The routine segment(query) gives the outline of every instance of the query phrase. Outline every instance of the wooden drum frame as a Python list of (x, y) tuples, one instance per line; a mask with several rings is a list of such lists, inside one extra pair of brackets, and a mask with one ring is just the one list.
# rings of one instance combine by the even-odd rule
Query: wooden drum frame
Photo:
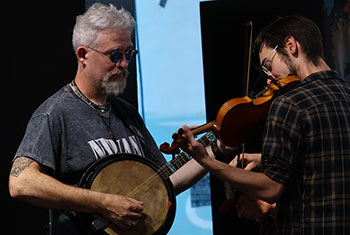
[[(157, 173), (158, 167), (152, 162), (142, 157), (132, 154), (117, 154), (108, 156), (93, 163), (84, 174), (80, 182), (80, 187), (94, 191), (122, 195), (144, 202), (143, 217), (137, 225), (127, 230), (120, 229), (113, 225), (109, 224), (103, 230), (108, 234), (135, 235), (166, 234), (169, 230), (174, 220), (176, 208), (176, 199), (173, 191), (173, 187), (169, 178), (164, 179)], [(87, 214), (79, 213), (79, 217), (84, 227), (90, 231), (97, 230), (92, 224), (96, 220), (96, 216)]]

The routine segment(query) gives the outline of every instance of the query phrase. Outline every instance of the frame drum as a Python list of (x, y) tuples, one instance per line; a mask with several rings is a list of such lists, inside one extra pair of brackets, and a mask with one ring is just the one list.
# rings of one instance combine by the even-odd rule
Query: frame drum
[[(143, 217), (136, 226), (134, 226), (129, 230), (118, 229), (115, 225), (109, 224), (103, 229), (107, 234), (138, 235), (161, 234), (166, 234), (169, 230), (174, 220), (176, 208), (176, 201), (171, 182), (169, 178), (163, 179), (157, 171), (158, 167), (152, 162), (142, 157), (131, 154), (118, 154), (111, 155), (97, 161), (90, 166), (83, 176), (80, 183), (80, 187), (86, 188), (95, 191), (126, 196), (144, 202)], [(79, 215), (84, 227), (91, 231), (96, 230), (92, 225), (96, 218), (95, 216), (79, 213)]]

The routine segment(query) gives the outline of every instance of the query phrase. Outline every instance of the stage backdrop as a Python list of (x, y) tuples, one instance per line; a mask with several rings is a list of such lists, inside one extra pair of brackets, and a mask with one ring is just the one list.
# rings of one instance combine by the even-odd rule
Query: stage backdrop
[[(179, 0), (153, 1), (135, 0), (137, 26), (136, 39), (139, 52), (138, 69), (138, 87), (139, 109), (147, 126), (154, 137), (158, 145), (166, 141), (171, 141), (171, 135), (184, 124), (191, 125), (200, 125), (205, 123), (205, 102), (202, 57), (200, 22), (199, 0)], [(207, 176), (197, 184), (177, 197), (177, 210), (175, 220), (169, 234), (173, 235), (212, 234), (211, 204), (209, 182), (209, 176)], [(166, 156), (168, 161), (171, 160), (171, 156)]]
[(4, 1), (11, 6), (2, 5), (2, 10), (8, 14), (1, 14), (5, 19), (1, 21), (10, 29), (4, 31), (3, 38), (9, 40), (2, 45), (2, 62), (6, 64), (1, 66), (3, 74), (1, 82), (1, 89), (0, 95), (4, 107), (12, 107), (1, 111), (2, 117), (1, 137), (2, 159), (0, 166), (1, 194), (2, 212), (4, 219), (3, 223), (9, 231), (2, 231), (1, 234), (45, 234), (48, 222), (48, 210), (36, 207), (20, 201), (10, 198), (8, 190), (8, 178), (12, 159), (24, 134), (27, 123), (35, 109), (47, 98), (73, 79), (77, 67), (76, 60), (71, 43), (72, 31), (75, 21), (75, 16), (82, 13), (85, 7), (83, 0), (44, 1), (46, 0), (20, 1)]
[[(278, 17), (293, 14), (306, 16), (315, 22), (320, 28), (325, 40), (325, 59), (331, 67), (341, 73), (343, 77), (349, 81), (349, 57), (350, 53), (349, 48), (350, 29), (349, 24), (350, 0), (328, 0), (324, 2), (317, 0), (296, 0), (291, 4), (287, 4), (283, 1), (276, 0), (262, 1), (252, 1), (239, 0), (235, 1), (225, 0), (206, 2), (201, 3), (201, 19), (204, 73), (207, 120), (213, 120), (220, 106), (226, 101), (235, 97), (242, 96), (243, 64), (243, 57), (242, 49), (244, 42), (243, 29), (245, 22), (253, 21), (253, 40), (264, 26)], [(260, 225), (250, 220), (238, 219), (234, 208), (226, 214), (223, 215), (217, 212), (225, 199), (225, 194), (222, 181), (212, 176), (211, 181), (213, 228), (214, 234), (258, 234)], [(261, 137), (258, 135), (246, 144), (246, 152), (257, 152), (261, 144)], [(263, 84), (259, 83), (254, 87), (259, 75), (252, 65), (251, 70), (250, 89), (257, 88)]]
[[(213, 50), (220, 51), (234, 50), (226, 55), (230, 60), (225, 65), (225, 57), (208, 55), (200, 50), (206, 39), (201, 38), (201, 33), (207, 26), (200, 21), (199, 3), (206, 1), (192, 0), (114, 0), (118, 5), (122, 5), (133, 12), (136, 4), (139, 38), (137, 46), (140, 50), (140, 57), (138, 62), (139, 80), (136, 86), (136, 66), (131, 68), (132, 72), (125, 98), (137, 107), (136, 93), (139, 88), (139, 109), (158, 144), (170, 140), (171, 133), (183, 124), (200, 124), (206, 121), (206, 112), (209, 121), (213, 118), (220, 104), (232, 96), (225, 97), (221, 94), (232, 95), (227, 91), (204, 85), (203, 78), (207, 79), (207, 72), (203, 72), (203, 60), (215, 59), (219, 62), (212, 70), (223, 74), (215, 77), (215, 84), (219, 84), (226, 79), (239, 76), (232, 75), (242, 68), (233, 69), (233, 61), (239, 60), (239, 56), (234, 49), (241, 46), (230, 42), (230, 37), (223, 32), (213, 36), (227, 40), (216, 44)], [(10, 13), (1, 15), (5, 41), (1, 52), (3, 78), (1, 82), (2, 117), (1, 138), (3, 160), (1, 166), (1, 197), (5, 210), (2, 210), (5, 219), (4, 223), (11, 234), (44, 234), (48, 219), (47, 209), (42, 209), (10, 198), (7, 185), (11, 161), (23, 135), (29, 118), (42, 101), (73, 79), (76, 71), (76, 59), (72, 50), (71, 37), (76, 16), (85, 10), (85, 4), (90, 5), (92, 1), (77, 0), (47, 1), (42, 0), (20, 1), (6, 1), (2, 8)], [(324, 25), (324, 30), (327, 62), (336, 69), (350, 82), (349, 55), (350, 35), (349, 20), (350, 0), (326, 0), (322, 1), (300, 1), (309, 4), (305, 7), (294, 2), (286, 6), (292, 10), (291, 5), (308, 13), (315, 12), (316, 7), (325, 2), (323, 10), (324, 16), (316, 20), (320, 26)], [(208, 199), (208, 183), (205, 182), (194, 190), (190, 190), (180, 196), (176, 220), (169, 234), (212, 234), (212, 216)], [(229, 1), (235, 4), (236, 11), (229, 12), (230, 16), (238, 13), (261, 18), (255, 23), (264, 24), (277, 15), (284, 15), (285, 1), (270, 1), (248, 0), (250, 1)], [(233, 233), (235, 223), (229, 217), (220, 224), (220, 217), (213, 216), (215, 234)], [(212, 27), (222, 26), (231, 30), (233, 26), (227, 22), (220, 21)], [(220, 97), (221, 101), (214, 102), (209, 95), (209, 90), (215, 90), (214, 96)], [(245, 2), (248, 9), (257, 9), (244, 13), (239, 2)], [(213, 196), (213, 203), (220, 203), (217, 197)], [(220, 10), (212, 14), (220, 16)], [(205, 105), (204, 100), (213, 106)]]

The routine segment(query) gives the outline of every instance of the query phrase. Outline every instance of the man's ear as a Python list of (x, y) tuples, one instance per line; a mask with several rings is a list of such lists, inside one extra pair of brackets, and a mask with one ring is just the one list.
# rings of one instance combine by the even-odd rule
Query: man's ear
[(295, 56), (297, 55), (299, 51), (299, 47), (300, 45), (293, 36), (289, 36), (285, 38), (285, 47), (287, 51), (291, 54)]
[(77, 48), (76, 53), (77, 57), (79, 62), (85, 64), (85, 62), (87, 54), (88, 51), (86, 47), (82, 46), (81, 46)]

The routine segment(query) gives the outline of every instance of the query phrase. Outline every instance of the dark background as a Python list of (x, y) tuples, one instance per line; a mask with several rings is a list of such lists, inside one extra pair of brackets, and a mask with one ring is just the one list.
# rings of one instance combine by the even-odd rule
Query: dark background
[[(10, 198), (7, 185), (11, 162), (17, 148), (23, 136), (27, 123), (35, 109), (47, 98), (74, 78), (77, 65), (71, 43), (71, 37), (76, 15), (83, 13), (86, 5), (85, 0), (46, 1), (42, 0), (30, 1), (18, 0), (2, 5), (3, 13), (1, 17), (3, 23), (2, 27), (5, 43), (1, 49), (2, 69), (1, 93), (3, 126), (1, 130), (1, 142), (4, 150), (1, 168), (1, 197), (5, 210), (2, 210), (5, 218), (4, 235), (9, 230), (8, 234), (41, 234), (48, 221), (48, 211)], [(319, 25), (322, 31), (328, 33), (329, 29), (323, 30), (324, 20), (323, 0), (296, 0), (292, 2), (278, 1), (240, 0), (231, 1), (204, 2), (200, 4), (206, 103), (207, 117), (208, 121), (214, 120), (219, 107), (226, 101), (234, 97), (242, 96), (243, 64), (244, 24), (249, 21), (253, 21), (253, 40), (262, 27), (278, 16), (297, 14), (309, 17)], [(257, 234), (259, 225), (253, 222), (237, 219), (234, 209), (225, 215), (219, 215), (217, 211), (224, 199), (224, 193), (221, 182), (211, 175), (211, 183), (214, 230), (214, 234), (252, 234)], [(137, 106), (136, 68), (135, 64), (131, 64), (129, 82), (124, 97), (130, 102)], [(248, 151), (258, 151), (260, 134), (256, 135), (247, 144)], [(130, 0), (117, 1), (130, 11), (134, 13), (134, 1)], [(259, 74), (252, 67), (251, 72), (250, 87), (252, 87)], [(326, 60), (332, 67), (332, 60), (330, 50), (326, 50)], [(257, 87), (262, 87), (264, 80)], [(95, 1), (86, 1), (90, 3)]]
[(11, 161), (24, 134), (26, 126), (34, 110), (48, 97), (74, 78), (77, 65), (71, 43), (71, 37), (76, 15), (81, 14), (85, 8), (85, 0), (43, 1), (25, 1), (20, 0), (10, 2), (8, 7), (2, 6), (2, 13), (7, 16), (2, 22), (8, 27), (3, 36), (7, 41), (5, 48), (8, 52), (5, 59), (6, 63), (3, 69), (1, 100), (5, 102), (4, 107), (9, 107), (2, 110), (3, 125), (2, 134), (4, 148), (1, 175), (1, 188), (2, 202), (5, 207), (4, 215), (5, 221), (4, 225), (8, 230), (1, 233), (6, 234), (42, 234), (42, 229), (48, 222), (48, 210), (39, 208), (10, 198), (7, 186)]
[[(3, 25), (5, 42), (2, 55), (3, 69), (1, 100), (4, 101), (2, 113), (3, 124), (2, 131), (3, 160), (1, 166), (1, 199), (5, 207), (4, 214), (6, 226), (9, 230), (8, 234), (45, 234), (48, 221), (48, 210), (36, 207), (20, 201), (10, 198), (8, 190), (8, 177), (12, 160), (24, 134), (27, 123), (35, 109), (46, 99), (62, 87), (74, 79), (77, 67), (77, 63), (72, 46), (72, 33), (76, 16), (84, 13), (86, 4), (92, 4), (93, 1), (85, 2), (85, 0), (71, 0), (51, 1), (39, 0), (31, 1), (19, 0), (8, 3), (3, 9)], [(124, 96), (128, 101), (137, 106), (136, 63), (130, 63), (129, 68), (130, 74), (127, 87)], [(126, 0), (118, 0), (118, 2), (131, 12), (134, 13), (134, 1)], [(9, 9), (7, 15), (5, 9)], [(4, 230), (3, 234), (8, 233)]]
[[(244, 49), (245, 38), (244, 25), (251, 20), (253, 23), (253, 40), (264, 26), (275, 20), (277, 16), (282, 16), (294, 14), (305, 16), (311, 19), (319, 26), (323, 26), (323, 5), (322, 1), (312, 0), (305, 1), (295, 0), (292, 4), (288, 4), (284, 1), (227, 1), (205, 2), (200, 3), (203, 58), (207, 119), (208, 121), (215, 120), (218, 111), (221, 105), (232, 98), (244, 96), (243, 88), (244, 74)], [(211, 184), (213, 226), (213, 234), (259, 234), (260, 224), (246, 219), (238, 219), (235, 209), (230, 210), (227, 214), (217, 213), (226, 198), (223, 188), (223, 182), (211, 174), (210, 180)], [(256, 83), (255, 91), (261, 90), (266, 82), (265, 77), (258, 81), (256, 80), (261, 74), (252, 66), (260, 63), (257, 61), (252, 61), (251, 72), (249, 82), (251, 90)], [(261, 131), (252, 136), (246, 144), (246, 152), (260, 152)]]

